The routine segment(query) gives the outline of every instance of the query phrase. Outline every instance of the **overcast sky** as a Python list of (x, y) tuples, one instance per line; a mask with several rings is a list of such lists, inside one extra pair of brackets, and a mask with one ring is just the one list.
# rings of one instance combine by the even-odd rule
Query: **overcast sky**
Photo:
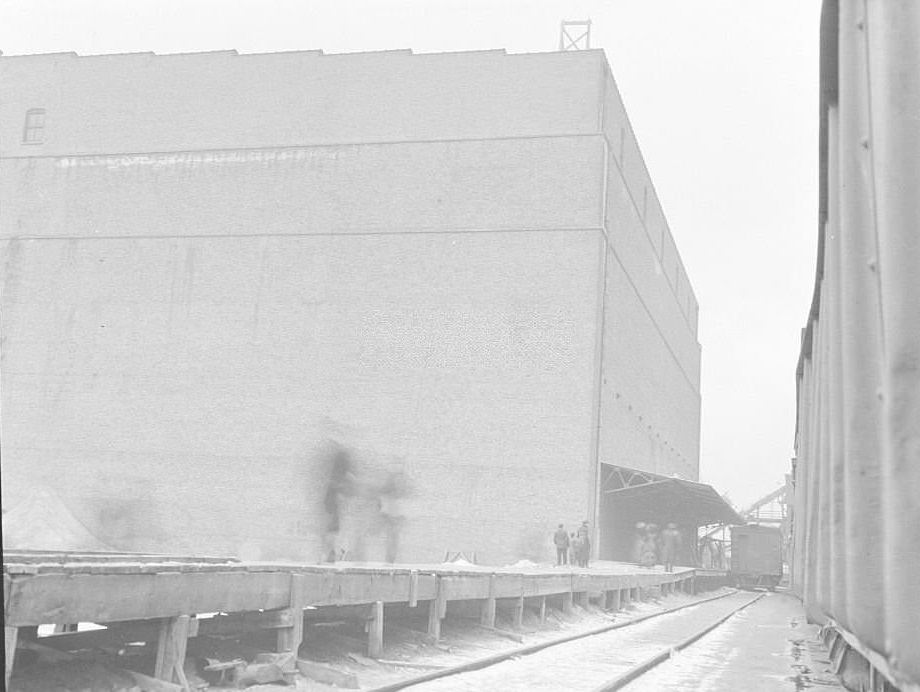
[(0, 49), (7, 55), (65, 50), (85, 54), (138, 51), (174, 52), (228, 49), (250, 52), (323, 48), (327, 53), (412, 47), (417, 52), (504, 48), (513, 53), (556, 50), (561, 19), (592, 19), (592, 47), (604, 48), (700, 305), (700, 339), (703, 348), (701, 477), (743, 507), (779, 486), (789, 468), (795, 423), (795, 364), (813, 283), (816, 242), (817, 154), (817, 85), (819, 0), (572, 0), (455, 0), (0, 0)]

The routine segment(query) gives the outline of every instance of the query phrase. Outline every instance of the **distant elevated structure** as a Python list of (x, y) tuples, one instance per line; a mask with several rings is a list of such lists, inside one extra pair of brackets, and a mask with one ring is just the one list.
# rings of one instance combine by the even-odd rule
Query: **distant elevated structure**
[(762, 524), (782, 525), (787, 517), (787, 489), (785, 485), (762, 497), (740, 513), (747, 522)]

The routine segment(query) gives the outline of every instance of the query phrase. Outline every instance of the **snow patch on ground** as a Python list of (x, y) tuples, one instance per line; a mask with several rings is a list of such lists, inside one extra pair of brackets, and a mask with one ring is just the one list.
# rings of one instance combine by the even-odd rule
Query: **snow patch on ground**
[(540, 566), (539, 564), (527, 559), (522, 559), (510, 565), (507, 565), (507, 567), (516, 568), (532, 568)]

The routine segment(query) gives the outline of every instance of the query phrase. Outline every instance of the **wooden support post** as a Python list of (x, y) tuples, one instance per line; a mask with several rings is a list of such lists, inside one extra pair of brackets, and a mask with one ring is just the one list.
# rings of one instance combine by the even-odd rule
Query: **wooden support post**
[(541, 623), (545, 623), (546, 619), (547, 604), (547, 600), (546, 596), (542, 596), (540, 600), (540, 606), (539, 615)]
[(480, 620), (482, 625), (488, 627), (494, 627), (496, 614), (495, 585), (495, 573), (489, 576), (489, 587), (488, 596), (483, 602), (481, 608), (481, 616)]
[(184, 664), (191, 617), (187, 615), (182, 615), (177, 617), (165, 618), (161, 622), (156, 660), (154, 671), (154, 677), (167, 682), (181, 682), (185, 681)]
[(417, 607), (418, 601), (418, 588), (419, 574), (417, 570), (410, 570), (409, 593), (409, 607)]
[(10, 682), (13, 669), (16, 649), (18, 636), (18, 628), (5, 626), (4, 629), (5, 653), (5, 685), (4, 689), (10, 689)]
[(368, 656), (375, 659), (382, 657), (383, 647), (384, 623), (384, 605), (382, 601), (377, 601), (372, 605), (371, 618), (368, 624)]
[(444, 591), (444, 585), (440, 576), (437, 576), (435, 584), (435, 598), (429, 602), (428, 635), (437, 642), (440, 638), (442, 612), (446, 607), (446, 601)]
[(446, 618), (448, 604), (449, 590), (449, 582), (441, 580), (438, 589), (439, 599), (439, 611), (438, 613), (441, 620)]
[(513, 624), (514, 628), (519, 629), (523, 627), (524, 601), (524, 596), (520, 595), (515, 601), (513, 613)]
[(632, 599), (632, 590), (628, 588), (621, 590), (622, 597), (621, 602), (623, 603), (624, 607), (630, 604)]
[(277, 633), (277, 643), (276, 650), (280, 653), (293, 652), (289, 665), (285, 666), (284, 672), (294, 672), (296, 659), (303, 637), (304, 606), (306, 598), (306, 575), (291, 574), (290, 605), (288, 612), (291, 623), (289, 627), (280, 628)]
[(428, 627), (427, 631), (428, 635), (436, 641), (440, 640), (440, 628), (439, 605), (437, 597), (429, 602), (429, 606)]

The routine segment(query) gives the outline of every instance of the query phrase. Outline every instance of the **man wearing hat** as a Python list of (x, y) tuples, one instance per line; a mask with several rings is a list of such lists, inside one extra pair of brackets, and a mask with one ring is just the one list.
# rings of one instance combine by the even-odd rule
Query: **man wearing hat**
[(561, 566), (567, 564), (567, 555), (570, 544), (568, 533), (566, 531), (563, 524), (559, 524), (553, 538), (557, 553), (557, 566)]
[(675, 523), (668, 523), (666, 528), (661, 535), (661, 543), (662, 547), (661, 554), (663, 564), (666, 572), (673, 572), (674, 563), (679, 552), (682, 540), (680, 532)]
[(591, 546), (589, 536), (590, 531), (587, 520), (584, 520), (578, 530), (577, 535), (581, 542), (580, 550), (580, 554), (578, 562), (580, 566), (587, 568), (590, 555), (590, 548)]

